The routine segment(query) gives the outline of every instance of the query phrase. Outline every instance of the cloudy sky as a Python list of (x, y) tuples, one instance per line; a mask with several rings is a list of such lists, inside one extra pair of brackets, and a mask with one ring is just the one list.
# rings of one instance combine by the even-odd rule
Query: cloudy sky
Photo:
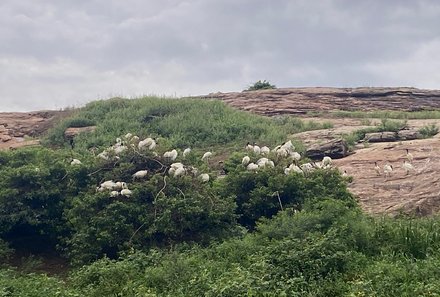
[(185, 0), (0, 0), (0, 111), (23, 111), (80, 106), (89, 101), (117, 96), (131, 97), (149, 94), (179, 96), (206, 94), (212, 92), (240, 91), (256, 80), (266, 79), (280, 87), (319, 86), (351, 87), (360, 86), (410, 86), (424, 88), (440, 89), (440, 0), (367, 0), (363, 1), (343, 0)]

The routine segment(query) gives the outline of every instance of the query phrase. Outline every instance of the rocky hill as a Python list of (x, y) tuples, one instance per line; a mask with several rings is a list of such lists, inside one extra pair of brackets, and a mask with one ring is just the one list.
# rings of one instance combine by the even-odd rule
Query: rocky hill
[(10, 112), (0, 113), (0, 149), (7, 149), (30, 145), (35, 145), (39, 143), (38, 138), (40, 136), (51, 127), (52, 127), (56, 120), (68, 114), (68, 111), (37, 111), (35, 112)]
[(355, 88), (326, 88), (284, 88), (269, 90), (249, 91), (225, 93), (212, 93), (202, 97), (222, 100), (233, 107), (269, 116), (285, 114), (305, 114), (309, 112), (319, 112), (343, 110), (350, 111), (394, 110), (407, 111), (412, 111), (434, 109), (440, 108), (440, 90), (424, 90), (413, 88), (371, 88), (367, 87)]
[[(427, 215), (440, 212), (440, 134), (433, 137), (435, 138), (393, 142), (384, 142), (358, 146), (352, 155), (335, 161), (336, 165), (354, 178), (349, 188), (358, 198), (361, 205), (366, 211), (377, 214), (386, 213), (397, 214), (401, 212)], [(316, 143), (338, 139), (343, 135), (376, 124), (378, 119), (367, 120), (344, 118), (327, 118), (319, 117), (309, 118), (308, 112), (325, 112), (342, 110), (351, 111), (393, 110), (400, 111), (411, 111), (440, 109), (440, 90), (423, 90), (412, 88), (289, 88), (248, 92), (222, 93), (213, 93), (199, 98), (221, 100), (236, 108), (269, 116), (288, 114), (299, 115), (307, 120), (332, 122), (333, 127), (329, 129), (304, 132), (293, 136), (301, 140), (308, 146)], [(0, 113), (0, 149), (38, 144), (38, 137), (48, 129), (59, 118), (65, 116), (68, 112), (46, 111), (25, 113)], [(382, 166), (388, 162), (396, 168), (390, 178), (377, 175), (373, 168), (376, 161)], [(440, 127), (440, 119), (408, 120), (408, 128), (415, 130), (429, 124), (434, 124)], [(401, 166), (405, 158), (406, 149), (410, 150), (415, 158), (413, 162), (416, 170), (407, 175)]]

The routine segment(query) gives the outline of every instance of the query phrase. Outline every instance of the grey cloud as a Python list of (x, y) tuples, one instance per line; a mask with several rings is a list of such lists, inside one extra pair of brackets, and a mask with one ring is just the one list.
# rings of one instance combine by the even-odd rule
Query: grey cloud
[(117, 1), (94, 0), (62, 1), (5, 0), (0, 3), (0, 110), (25, 110), (79, 105), (93, 99), (116, 95), (133, 96), (143, 94), (193, 95), (219, 91), (239, 91), (255, 80), (267, 79), (279, 86), (348, 86), (371, 85), (408, 85), (420, 87), (440, 88), (440, 76), (429, 74), (440, 63), (436, 53), (440, 31), (440, 2), (433, 0), (403, 1), (393, 0), (387, 1), (373, 0), (367, 1), (333, 0), (311, 1), (302, 0), (288, 1), (239, 0), (145, 1), (139, 0)]

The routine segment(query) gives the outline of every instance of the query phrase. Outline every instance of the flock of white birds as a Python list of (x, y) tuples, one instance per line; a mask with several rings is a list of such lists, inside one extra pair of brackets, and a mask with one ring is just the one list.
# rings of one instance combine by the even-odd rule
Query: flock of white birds
[[(375, 164), (374, 169), (377, 175), (381, 177), (382, 173), (384, 174), (385, 178), (390, 178), (394, 170), (393, 166), (387, 162), (387, 163), (383, 165), (382, 169), (376, 161)], [(403, 161), (402, 167), (406, 174), (407, 175), (411, 173), (411, 172), (415, 172), (415, 168), (413, 164), (414, 157), (411, 152), (410, 153), (408, 149), (406, 149), (406, 160)]]
[[(271, 150), (268, 146), (260, 147), (254, 143), (253, 145), (247, 142), (246, 149), (250, 154), (243, 157), (242, 164), (248, 171), (255, 172), (267, 166), (271, 167), (275, 167), (275, 163), (283, 159), (287, 159), (292, 162), (283, 170), (286, 175), (294, 173), (306, 175), (317, 169), (327, 169), (332, 167), (332, 159), (326, 155), (321, 162), (312, 162), (300, 164), (301, 157), (300, 153), (296, 152), (291, 140), (289, 140)], [(157, 142), (155, 138), (149, 137), (142, 140), (137, 136), (131, 133), (127, 133), (123, 138), (118, 137), (115, 144), (107, 148), (96, 156), (105, 161), (120, 159), (119, 155), (127, 150), (131, 149), (139, 153), (149, 151), (154, 157), (161, 158), (155, 150), (157, 146)], [(173, 149), (162, 154), (162, 159), (167, 165), (167, 172), (170, 177), (177, 178), (184, 175), (190, 175), (198, 179), (202, 182), (208, 182), (211, 176), (207, 173), (199, 173), (199, 170), (193, 166), (187, 166), (180, 162), (175, 162), (179, 155), (178, 149)], [(103, 182), (96, 189), (97, 192), (110, 192), (110, 197), (116, 197), (121, 196), (130, 197), (132, 193), (126, 182), (120, 181), (107, 180)], [(133, 181), (145, 179), (150, 172), (146, 169), (137, 171), (132, 175)], [(214, 154), (209, 151), (204, 153), (201, 159), (209, 164), (209, 160)], [(184, 160), (192, 153), (191, 148), (187, 148), (183, 150), (182, 156)], [(73, 166), (82, 164), (80, 160), (76, 159), (72, 159), (71, 164)], [(270, 156), (274, 157), (275, 161), (268, 158)], [(254, 162), (251, 162), (253, 158), (258, 159)]]

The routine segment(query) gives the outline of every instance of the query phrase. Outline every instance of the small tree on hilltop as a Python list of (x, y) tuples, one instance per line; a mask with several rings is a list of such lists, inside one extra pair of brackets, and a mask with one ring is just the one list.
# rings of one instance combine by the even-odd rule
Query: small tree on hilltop
[(265, 80), (261, 81), (262, 80), (259, 80), (256, 82), (247, 89), (247, 91), (261, 90), (264, 89), (275, 89), (276, 87), (275, 85), (269, 84), (271, 83)]

